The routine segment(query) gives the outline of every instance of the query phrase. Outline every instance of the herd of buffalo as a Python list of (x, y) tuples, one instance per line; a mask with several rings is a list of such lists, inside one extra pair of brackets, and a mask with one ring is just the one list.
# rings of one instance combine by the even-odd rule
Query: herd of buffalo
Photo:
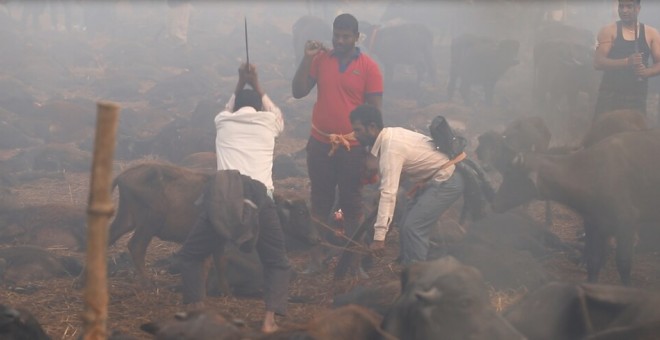
[[(31, 26), (21, 20), (30, 2), (0, 1), (0, 160), (0, 291), (26, 300), (40, 288), (32, 283), (67, 278), (79, 289), (84, 273), (83, 253), (86, 249), (86, 212), (70, 181), (72, 174), (88, 179), (94, 141), (95, 101), (110, 100), (122, 106), (117, 136), (112, 189), (117, 208), (108, 230), (110, 248), (123, 254), (108, 260), (108, 276), (126, 275), (118, 267), (128, 262), (135, 290), (149, 294), (159, 289), (150, 266), (157, 266), (170, 276), (180, 272), (177, 261), (167, 257), (150, 264), (146, 260), (153, 238), (181, 245), (204, 206), (195, 203), (216, 175), (214, 116), (225, 106), (236, 80), (236, 70), (245, 53), (243, 15), (248, 12), (250, 60), (257, 65), (262, 86), (284, 113), (285, 131), (276, 144), (273, 177), (276, 189), (274, 199), (292, 259), (329, 246), (320, 225), (310, 217), (304, 147), (309, 131), (313, 99), (294, 100), (291, 95), (291, 81), (307, 40), (314, 39), (331, 47), (332, 16), (317, 11), (320, 7), (352, 11), (360, 21), (360, 49), (378, 61), (386, 81), (383, 110), (386, 125), (404, 126), (426, 133), (431, 118), (443, 114), (470, 142), (468, 156), (481, 165), (497, 188), (485, 217), (460, 224), (456, 206), (439, 219), (428, 260), (392, 271), (397, 279), (377, 280), (363, 279), (332, 299), (332, 308), (270, 334), (259, 333), (234, 316), (218, 310), (189, 311), (143, 324), (135, 333), (112, 332), (110, 339), (133, 339), (135, 334), (161, 339), (655, 339), (660, 338), (660, 294), (651, 287), (638, 287), (635, 260), (641, 252), (657, 255), (660, 236), (660, 158), (660, 132), (654, 125), (657, 107), (649, 106), (649, 115), (631, 110), (612, 111), (591, 120), (601, 74), (592, 66), (596, 26), (581, 20), (585, 7), (504, 1), (491, 8), (476, 0), (438, 2), (301, 2), (284, 5), (195, 2), (187, 45), (176, 43), (167, 37), (167, 2), (109, 2), (85, 15), (86, 22), (49, 30), (48, 24), (57, 14), (42, 12)], [(263, 292), (261, 265), (255, 253), (229, 247), (215, 254), (207, 284), (209, 296), (259, 297)], [(55, 339), (37, 320), (36, 304), (13, 305), (0, 298), (0, 339)], [(550, 259), (565, 259), (573, 269), (587, 274), (580, 280), (565, 279), (545, 266)], [(491, 292), (518, 290), (523, 287), (525, 295), (505, 308), (494, 308)], [(621, 285), (597, 284), (612, 252)], [(571, 237), (555, 232), (566, 211), (571, 210)], [(376, 185), (365, 187), (365, 209), (375, 209)], [(385, 262), (364, 254), (363, 263), (370, 274)], [(540, 221), (529, 204), (535, 200), (545, 201), (545, 216)], [(47, 185), (68, 188), (68, 198), (45, 193)], [(554, 21), (543, 15), (548, 9), (563, 10), (564, 20)], [(647, 274), (660, 282), (660, 264)], [(299, 270), (298, 278), (328, 267)], [(71, 1), (79, 11), (92, 3)], [(658, 91), (651, 85), (648, 98), (654, 101)], [(595, 7), (609, 8), (607, 1), (593, 1)], [(30, 203), (29, 195), (37, 196), (42, 204)], [(491, 22), (501, 22), (490, 30), (482, 28)]]

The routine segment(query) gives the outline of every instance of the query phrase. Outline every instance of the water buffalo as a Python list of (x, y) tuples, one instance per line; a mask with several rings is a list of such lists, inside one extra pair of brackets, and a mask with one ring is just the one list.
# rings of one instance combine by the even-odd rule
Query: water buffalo
[(656, 307), (660, 301), (659, 294), (639, 289), (604, 285), (564, 283), (554, 282), (529, 293), (519, 302), (508, 308), (503, 315), (507, 320), (530, 340), (553, 339), (656, 339), (660, 328), (660, 315)]
[(530, 151), (537, 151), (542, 152), (547, 150), (549, 146), (551, 138), (551, 133), (542, 118), (538, 117), (523, 117), (515, 120), (508, 125), (502, 133), (491, 131), (486, 132), (478, 137), (478, 145), (475, 152), (480, 162), (485, 170), (489, 170), (493, 167), (502, 174), (517, 152)]
[(394, 302), (400, 290), (400, 283), (397, 279), (392, 281), (370, 287), (358, 286), (348, 292), (334, 296), (332, 301), (333, 308), (335, 308), (352, 304), (365, 307), (383, 316), (387, 314)]
[(309, 40), (313, 40), (323, 42), (326, 47), (331, 47), (330, 40), (332, 37), (332, 27), (323, 19), (315, 16), (305, 15), (297, 20), (292, 26), (293, 46), (296, 65), (299, 64), (303, 57), (305, 43)]
[[(273, 160), (272, 175), (274, 180), (284, 179), (292, 177), (303, 177), (307, 176), (306, 172), (299, 163), (300, 163), (300, 157), (295, 153), (293, 154), (282, 154), (275, 156)], [(182, 166), (193, 169), (209, 171), (215, 171), (217, 166), (217, 160), (214, 152), (198, 152), (186, 156), (181, 162)]]
[(460, 81), (460, 92), (465, 103), (471, 105), (470, 89), (472, 85), (483, 85), (486, 103), (492, 104), (495, 85), (498, 80), (509, 68), (518, 64), (517, 56), (520, 44), (517, 40), (504, 40), (497, 42), (492, 39), (470, 35), (462, 35), (452, 39), (450, 58), (450, 78), (448, 86), (448, 99), (452, 99), (458, 82)]
[(595, 118), (590, 129), (585, 136), (582, 143), (583, 147), (588, 147), (609, 136), (620, 132), (631, 131), (639, 131), (648, 129), (648, 124), (644, 114), (635, 110), (616, 110), (610, 112), (602, 113)]
[(0, 249), (0, 274), (1, 282), (5, 284), (17, 285), (24, 284), (30, 281), (37, 280), (43, 280), (61, 276), (75, 276), (81, 273), (82, 267), (79, 261), (71, 257), (59, 257), (42, 248), (30, 246), (14, 246)]
[(211, 311), (203, 310), (198, 310), (189, 312), (177, 313), (173, 320), (159, 321), (146, 323), (141, 325), (140, 329), (148, 333), (153, 335), (153, 339), (164, 340), (182, 339), (213, 340), (235, 340), (242, 339), (241, 330), (224, 317)]
[(171, 162), (178, 163), (182, 161), (185, 157), (191, 154), (201, 152), (211, 152), (215, 151), (215, 130), (210, 130), (193, 126), (190, 118), (178, 117), (160, 129), (156, 135), (143, 139), (128, 140), (132, 144), (127, 147), (133, 153), (128, 158), (133, 158), (146, 155), (155, 155)]
[(83, 208), (74, 206), (59, 204), (48, 204), (48, 205), (17, 207), (0, 208), (0, 243), (13, 243), (34, 245), (44, 247), (63, 246), (71, 249), (84, 250), (86, 246), (86, 216)]
[(434, 339), (438, 338), (455, 339), (525, 339), (522, 335), (497, 314), (491, 307), (487, 288), (482, 279), (480, 274), (475, 268), (463, 265), (450, 256), (435, 261), (415, 263), (403, 271), (401, 277), (401, 293), (394, 305), (383, 321), (383, 329), (394, 336), (404, 339)]
[(365, 44), (368, 52), (374, 55), (379, 62), (382, 63), (384, 70), (384, 79), (386, 83), (390, 83), (393, 79), (395, 65), (406, 65), (413, 66), (417, 72), (417, 84), (421, 83), (425, 75), (432, 84), (436, 84), (437, 79), (436, 74), (436, 68), (432, 52), (434, 39), (433, 34), (425, 25), (418, 23), (403, 23), (396, 25), (381, 27), (363, 23), (361, 29), (366, 36)]
[[(478, 145), (475, 152), (480, 162), (483, 166), (485, 170), (496, 169), (500, 174), (504, 173), (513, 158), (517, 152), (530, 151), (537, 151), (542, 152), (548, 149), (551, 138), (551, 133), (542, 118), (538, 117), (524, 117), (515, 120), (508, 125), (502, 133), (492, 131), (488, 131), (478, 137)], [(546, 223), (549, 225), (552, 221), (552, 209), (549, 201), (546, 201)]]
[(558, 107), (564, 99), (569, 109), (576, 109), (578, 96), (580, 92), (588, 94), (591, 101), (595, 101), (601, 74), (593, 68), (593, 46), (576, 44), (562, 40), (548, 40), (536, 44), (533, 51), (534, 69), (534, 96), (538, 105), (544, 105), (549, 102)]
[(391, 340), (395, 340), (396, 338), (382, 330), (379, 325), (381, 317), (375, 313), (362, 307), (354, 305), (347, 305), (322, 314), (312, 319), (305, 325), (300, 327), (288, 329), (284, 329), (262, 337), (259, 339), (266, 340), (303, 339), (328, 340), (341, 339)]
[[(171, 165), (153, 162), (140, 164), (125, 170), (117, 176), (113, 182), (113, 188), (117, 186), (119, 193), (119, 201), (117, 213), (109, 229), (109, 245), (114, 244), (123, 234), (136, 230), (129, 241), (128, 246), (139, 277), (146, 283), (144, 260), (147, 248), (152, 238), (157, 237), (166, 241), (182, 243), (188, 235), (203, 207), (194, 203), (201, 197), (206, 186), (215, 174), (207, 172), (199, 172)], [(310, 215), (304, 200), (275, 196), (275, 202), (285, 235), (293, 239), (302, 239), (309, 244), (319, 243), (318, 231), (313, 228)]]
[(4, 339), (27, 340), (49, 340), (51, 339), (45, 332), (39, 323), (30, 312), (19, 308), (15, 308), (5, 305), (0, 305), (0, 338)]
[(88, 171), (91, 166), (91, 153), (83, 151), (72, 145), (68, 144), (44, 144), (23, 149), (8, 160), (4, 161), (10, 172), (36, 171), (49, 172), (57, 172), (68, 171), (73, 172)]
[(586, 240), (585, 251), (588, 278), (589, 282), (596, 282), (607, 255), (608, 241), (610, 237), (616, 238), (616, 264), (622, 283), (630, 285), (634, 240), (634, 235), (642, 224), (657, 224), (660, 220), (660, 213), (655, 204), (660, 197), (660, 159), (651, 156), (660, 148), (660, 129), (646, 131), (617, 133), (589, 147), (566, 155), (552, 155), (533, 153), (521, 153), (515, 158), (507, 172), (493, 202), (495, 211), (504, 211), (526, 202), (538, 196), (563, 203), (583, 216)]
[(534, 45), (549, 41), (563, 41), (574, 44), (593, 47), (596, 41), (593, 33), (586, 29), (573, 26), (557, 21), (547, 21), (537, 27), (534, 34)]

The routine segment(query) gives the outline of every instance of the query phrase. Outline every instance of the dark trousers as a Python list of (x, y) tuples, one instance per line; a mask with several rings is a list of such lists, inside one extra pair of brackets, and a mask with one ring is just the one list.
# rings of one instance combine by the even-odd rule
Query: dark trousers
[[(284, 236), (275, 205), (271, 199), (267, 199), (259, 213), (259, 233), (256, 248), (263, 267), (264, 277), (264, 296), (266, 311), (272, 311), (280, 315), (286, 315), (290, 274), (290, 265), (285, 250)], [(206, 283), (204, 279), (203, 263), (210, 255), (223, 249), (227, 241), (220, 236), (213, 228), (206, 213), (202, 213), (181, 248), (178, 255), (182, 263), (183, 304), (201, 302), (206, 297)]]
[(331, 146), (310, 137), (306, 146), (308, 171), (311, 187), (311, 208), (313, 217), (325, 222), (335, 204), (336, 193), (338, 193), (337, 203), (343, 213), (347, 235), (352, 235), (361, 222), (363, 211), (361, 175), (365, 164), (366, 152), (363, 147), (357, 146), (351, 147), (350, 151), (340, 145), (332, 157), (328, 155)]

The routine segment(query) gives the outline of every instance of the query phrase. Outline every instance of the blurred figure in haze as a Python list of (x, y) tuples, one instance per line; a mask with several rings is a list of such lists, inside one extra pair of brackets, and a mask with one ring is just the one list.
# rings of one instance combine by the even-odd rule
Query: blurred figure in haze
[(170, 39), (172, 39), (181, 44), (187, 44), (191, 7), (190, 0), (166, 0), (170, 8), (168, 24), (168, 35)]
[(313, 108), (311, 134), (306, 147), (308, 172), (311, 186), (311, 205), (312, 219), (325, 223), (335, 204), (336, 195), (338, 192), (338, 207), (343, 213), (347, 236), (352, 237), (364, 219), (362, 199), (362, 177), (367, 153), (353, 136), (349, 116), (350, 112), (358, 106), (367, 103), (380, 108), (382, 103), (383, 81), (381, 72), (375, 61), (361, 51), (356, 45), (359, 37), (358, 22), (352, 14), (341, 14), (334, 19), (333, 27), (332, 50), (328, 50), (319, 41), (308, 41), (305, 46), (304, 56), (297, 70), (292, 83), (293, 98), (299, 99), (307, 96), (318, 83), (316, 103)]
[[(595, 110), (595, 118), (602, 113), (622, 109), (631, 109), (647, 114), (646, 106), (648, 87), (648, 78), (660, 75), (660, 36), (656, 28), (638, 22), (638, 16), (641, 8), (640, 0), (618, 0), (618, 13), (621, 20), (603, 27), (598, 34), (598, 43), (594, 57), (594, 68), (604, 71)], [(653, 66), (648, 65), (649, 55), (653, 58)]]
[(34, 31), (38, 31), (40, 28), (40, 17), (43, 13), (45, 9), (46, 2), (42, 1), (24, 1), (23, 4), (22, 15), (22, 19), (21, 21), (24, 29), (31, 27)]
[[(67, 31), (71, 31), (72, 25), (71, 14), (70, 1), (66, 0), (49, 0), (50, 21), (53, 30), (61, 31), (65, 30)], [(63, 24), (60, 23), (60, 12), (63, 16)]]

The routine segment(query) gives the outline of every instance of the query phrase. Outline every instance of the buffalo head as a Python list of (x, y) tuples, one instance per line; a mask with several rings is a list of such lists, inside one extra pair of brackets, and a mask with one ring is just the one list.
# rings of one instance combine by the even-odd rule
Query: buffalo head
[(4, 305), (0, 305), (0, 338), (5, 339), (33, 339), (37, 340), (50, 339), (36, 319), (28, 312), (23, 310), (13, 308)]
[(505, 152), (504, 147), (502, 134), (494, 131), (487, 131), (478, 137), (478, 145), (475, 151), (478, 159), (484, 170), (489, 172), (495, 169), (501, 172), (505, 168), (502, 164), (503, 154)]
[(311, 214), (304, 199), (299, 198), (295, 199), (289, 199), (275, 194), (274, 198), (277, 208), (277, 210), (284, 233), (288, 236), (302, 242), (307, 245), (317, 245), (321, 240), (320, 234), (316, 226), (311, 219)]
[(508, 168), (503, 174), (503, 180), (497, 192), (493, 201), (493, 207), (494, 211), (501, 213), (528, 202), (537, 197), (538, 193), (536, 182), (536, 173), (525, 168), (524, 161), (524, 155), (520, 152), (513, 160)]
[(402, 289), (401, 294), (383, 321), (383, 327), (385, 331), (400, 338), (411, 339), (433, 339), (437, 338), (456, 339), (513, 339), (520, 338), (518, 333), (507, 323), (499, 318), (491, 308), (487, 289), (478, 270), (462, 264), (452, 257), (446, 257), (430, 262), (418, 262), (405, 269), (402, 275)]
[(202, 340), (209, 339), (236, 339), (241, 338), (240, 333), (240, 329), (220, 315), (210, 311), (200, 310), (196, 310), (190, 312), (176, 313), (174, 320), (161, 321), (142, 324), (140, 328), (147, 333), (152, 334), (154, 339), (168, 340), (169, 339), (198, 339)]

